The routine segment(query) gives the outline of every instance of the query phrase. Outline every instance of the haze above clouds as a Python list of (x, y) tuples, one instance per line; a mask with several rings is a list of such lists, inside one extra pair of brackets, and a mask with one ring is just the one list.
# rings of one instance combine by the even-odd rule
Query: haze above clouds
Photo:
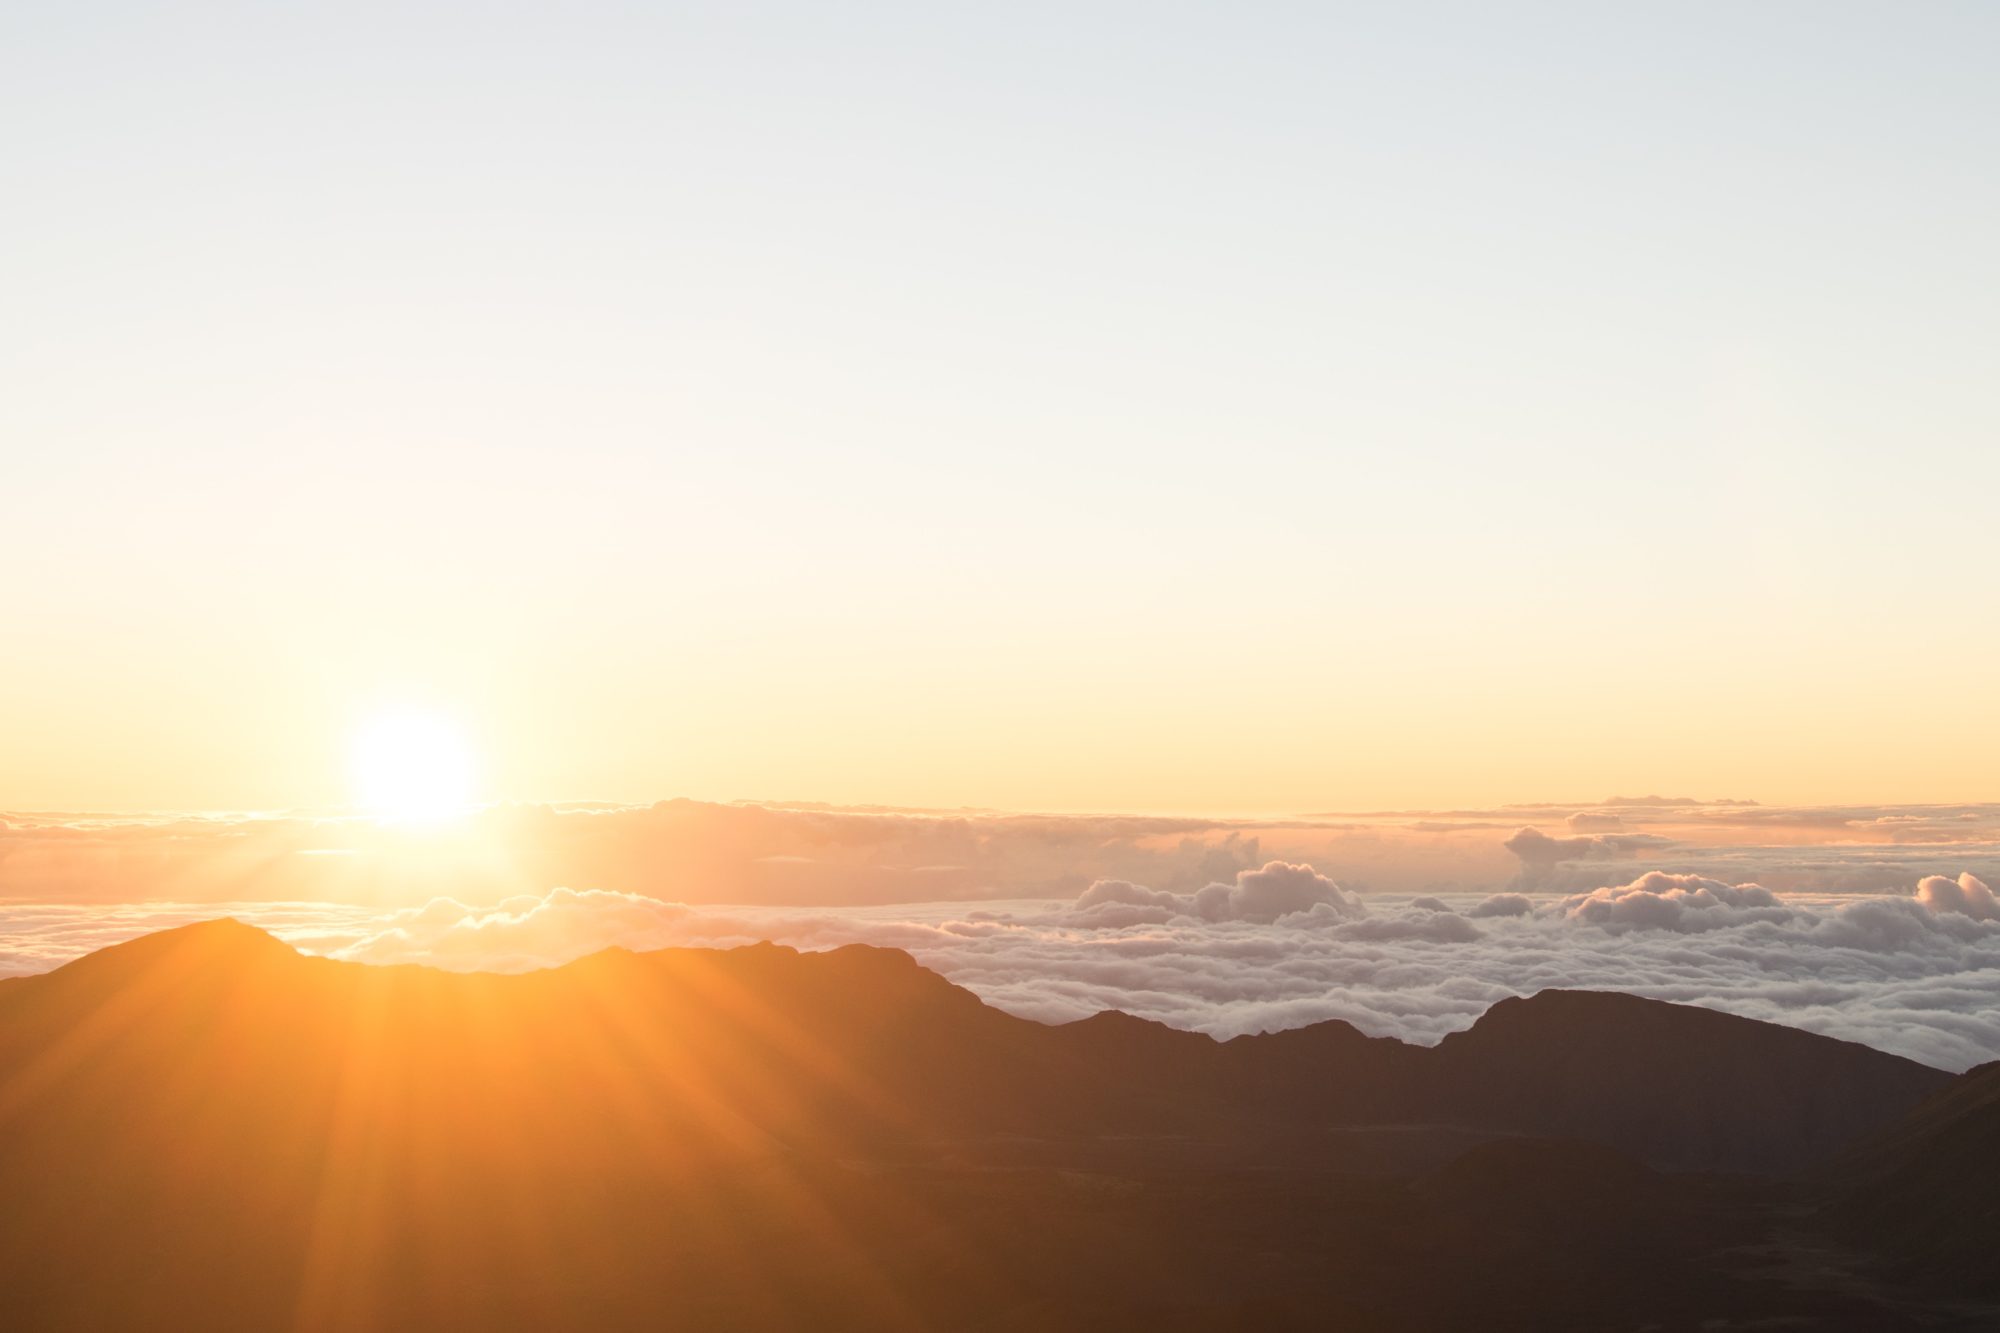
[(1923, 875), (1969, 872), (2000, 883), (2000, 804), (1778, 807), (1671, 797), (1622, 797), (1594, 803), (1422, 811), (1334, 813), (1259, 819), (938, 811), (672, 800), (641, 807), (513, 805), (491, 807), (465, 823), (426, 828), (318, 816), (178, 816), (0, 815), (0, 901), (338, 901), (399, 907), (441, 896), (479, 905), (558, 886), (625, 891), (673, 901), (811, 906), (1076, 896), (1101, 879), (1186, 895), (1272, 860), (1311, 864), (1352, 893), (1580, 892), (1625, 882), (1650, 869), (1813, 892), (1910, 892)]

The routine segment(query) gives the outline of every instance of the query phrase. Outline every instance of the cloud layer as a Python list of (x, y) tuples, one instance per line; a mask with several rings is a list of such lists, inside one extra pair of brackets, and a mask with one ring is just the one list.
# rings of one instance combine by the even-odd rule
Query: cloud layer
[[(1954, 1070), (2000, 1056), (2000, 907), (1986, 882), (1970, 874), (1926, 880), (1911, 893), (1865, 896), (1789, 893), (1686, 874), (1640, 873), (1624, 883), (1571, 895), (1355, 895), (1306, 865), (1274, 861), (1181, 893), (1125, 880), (1099, 881), (1071, 899), (804, 909), (780, 907), (696, 907), (618, 891), (557, 889), (478, 907), (444, 897), (398, 912), (328, 904), (235, 904), (231, 910), (315, 952), (361, 961), (514, 970), (556, 964), (606, 947), (729, 946), (767, 938), (813, 950), (858, 941), (899, 948), (995, 1004), (1037, 1020), (1064, 1021), (1110, 1007), (1223, 1036), (1342, 1018), (1371, 1033), (1427, 1043), (1468, 1024), (1499, 998), (1554, 987), (1612, 989), (1709, 1006), (1858, 1041)], [(216, 914), (212, 905), (157, 905), (149, 907), (0, 907), (0, 972), (35, 971), (131, 934)]]
[(496, 807), (462, 826), (423, 830), (312, 816), (117, 819), (75, 815), (0, 816), (0, 975), (37, 971), (132, 934), (227, 912), (264, 925), (308, 950), (358, 960), (507, 970), (547, 966), (608, 946), (733, 945), (768, 938), (810, 949), (861, 941), (898, 947), (1002, 1007), (1054, 1021), (1114, 1008), (1221, 1035), (1343, 1018), (1369, 1032), (1428, 1042), (1469, 1023), (1496, 999), (1558, 985), (1624, 990), (1795, 1024), (1958, 1069), (2000, 1053), (2000, 805), (1781, 807), (1651, 796), (1573, 804), (1245, 819), (1073, 816), (663, 802), (649, 807)]

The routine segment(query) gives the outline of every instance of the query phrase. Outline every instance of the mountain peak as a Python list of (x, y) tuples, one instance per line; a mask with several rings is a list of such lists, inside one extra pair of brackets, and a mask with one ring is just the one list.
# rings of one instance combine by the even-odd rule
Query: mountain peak
[[(1557, 990), (1500, 1000), (1466, 1030), (1448, 1035), (1436, 1049), (1437, 1068), (1446, 1076), (1460, 1116), (1606, 1144), (1654, 1161), (1766, 1172), (1795, 1170), (1884, 1125), (1950, 1079), (1938, 1070), (1866, 1046), (1710, 1009), (1619, 993)], [(1759, 1126), (1781, 1126), (1788, 1132), (1776, 1139)]]
[(162, 948), (197, 948), (223, 953), (284, 951), (290, 953), (297, 952), (266, 930), (233, 917), (219, 917), (157, 932), (130, 943), (135, 944), (151, 943)]
[[(1574, 1037), (1600, 1033), (1625, 1039), (1637, 1033), (1732, 1031), (1745, 1036), (1753, 1030), (1773, 1026), (1719, 1010), (1614, 991), (1550, 988), (1529, 995), (1507, 997), (1491, 1005), (1467, 1031), (1450, 1035), (1444, 1040), (1462, 1045), (1504, 1034), (1545, 1033)], [(1818, 1038), (1800, 1029), (1780, 1028), (1796, 1037), (1778, 1039), (1838, 1041), (1832, 1038)]]
[(76, 978), (94, 976), (121, 976), (134, 968), (155, 968), (166, 965), (193, 970), (235, 967), (257, 962), (299, 958), (297, 951), (263, 929), (226, 916), (167, 929), (113, 945), (76, 960), (50, 974), (51, 978)]
[(1093, 1031), (1137, 1033), (1159, 1030), (1182, 1031), (1162, 1022), (1133, 1015), (1121, 1010), (1105, 1009), (1058, 1026), (1075, 1031)]

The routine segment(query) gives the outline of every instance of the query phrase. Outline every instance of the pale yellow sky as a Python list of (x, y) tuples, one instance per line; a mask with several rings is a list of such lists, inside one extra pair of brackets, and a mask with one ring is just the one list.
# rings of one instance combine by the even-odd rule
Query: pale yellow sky
[(1656, 791), (1794, 802), (1994, 799), (2000, 625), (1988, 497), (2000, 490), (2000, 410), (1989, 383), (2000, 326), (2000, 102), (1986, 62), (2000, 19), (1983, 6), (1715, 5), (1636, 11), (1554, 5), (1531, 21), (1481, 5), (1240, 15), (1072, 6), (945, 14), (919, 5), (757, 19), (735, 8), (511, 13), (438, 5), (420, 26), (366, 5), (205, 24), (144, 9), (0, 18), (0, 106), (11, 207), (0, 231), (0, 809), (271, 809), (347, 803), (354, 738), (383, 709), (426, 708), (464, 733), (480, 799), (765, 798), (1058, 810), (1257, 811), (1442, 806)]

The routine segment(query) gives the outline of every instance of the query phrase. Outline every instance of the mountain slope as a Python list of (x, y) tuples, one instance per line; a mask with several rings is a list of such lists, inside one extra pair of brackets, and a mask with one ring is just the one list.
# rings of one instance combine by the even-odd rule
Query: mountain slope
[[(1510, 1200), (1508, 1255), (1543, 1254), (1561, 1216), (1612, 1206), (1581, 1188), (1604, 1169), (1583, 1148), (1489, 1154), (1424, 1192), (1354, 1178), (1370, 1158), (1413, 1172), (1494, 1133), (1565, 1133), (1661, 1163), (1771, 1167), (1843, 1131), (1903, 1110), (1944, 1075), (1814, 1035), (1629, 997), (1563, 994), (1507, 1003), (1435, 1050), (1369, 1038), (1341, 1022), (1223, 1042), (1114, 1014), (1053, 1028), (996, 1011), (895, 951), (856, 946), (810, 955), (779, 947), (599, 954), (558, 969), (509, 977), (304, 958), (256, 929), (220, 921), (146, 937), (0, 989), (0, 1316), (23, 1328), (656, 1327), (664, 1315), (698, 1328), (971, 1327), (1003, 1310), (1027, 1327), (1320, 1326), (1332, 1310), (1354, 1329), (1454, 1327), (1453, 1295), (1424, 1284), (1426, 1236), (1478, 1250), (1459, 1204), (1495, 1194)], [(1652, 1251), (1673, 1257), (1559, 1299), (1603, 1317), (1643, 1300), (1750, 1300), (1725, 1279), (1699, 1276), (1685, 1238)], [(1532, 1301), (1557, 1301), (1561, 1267), (1541, 1264)], [(1537, 1210), (1533, 1181), (1570, 1181)], [(1632, 1235), (1653, 1226), (1644, 1208), (1619, 1222)]]
[(2000, 1244), (2000, 1061), (1971, 1069), (1888, 1128), (1839, 1157), (1823, 1175), (1833, 1198), (1831, 1211), (1847, 1233), (1892, 1256), (1901, 1272), (2000, 1297), (2000, 1274), (1992, 1260)]
[(223, 920), (160, 933), (100, 952), (0, 992), (0, 1124), (79, 1101), (120, 1106), (141, 1086), (157, 1107), (183, 1096), (204, 1112), (217, 1085), (251, 1101), (292, 1099), (306, 1118), (366, 1071), (366, 1095), (404, 1098), (435, 1112), (472, 1093), (533, 1123), (544, 1118), (590, 1124), (589, 1142), (624, 1146), (626, 1112), (647, 1132), (671, 1125), (677, 1143), (754, 1150), (806, 1142), (1014, 1135), (1205, 1132), (1247, 1121), (1316, 1125), (1435, 1122), (1596, 1141), (1662, 1165), (1788, 1171), (1881, 1128), (1951, 1081), (1945, 1074), (1865, 1047), (1712, 1011), (1616, 994), (1553, 991), (1498, 1003), (1472, 1027), (1428, 1049), (1367, 1037), (1340, 1021), (1223, 1042), (1115, 1013), (1052, 1028), (999, 1012), (895, 951), (856, 945), (812, 955), (766, 944), (731, 950), (606, 951), (561, 968), (510, 977), (348, 964), (301, 956), (257, 929)]
[(1551, 990), (1497, 1003), (1468, 1030), (1445, 1037), (1430, 1063), (1432, 1106), (1453, 1118), (1602, 1143), (1664, 1165), (1784, 1173), (1805, 1167), (1884, 1125), (1950, 1080), (1940, 1071), (1868, 1047), (1714, 1011), (1610, 993)]

